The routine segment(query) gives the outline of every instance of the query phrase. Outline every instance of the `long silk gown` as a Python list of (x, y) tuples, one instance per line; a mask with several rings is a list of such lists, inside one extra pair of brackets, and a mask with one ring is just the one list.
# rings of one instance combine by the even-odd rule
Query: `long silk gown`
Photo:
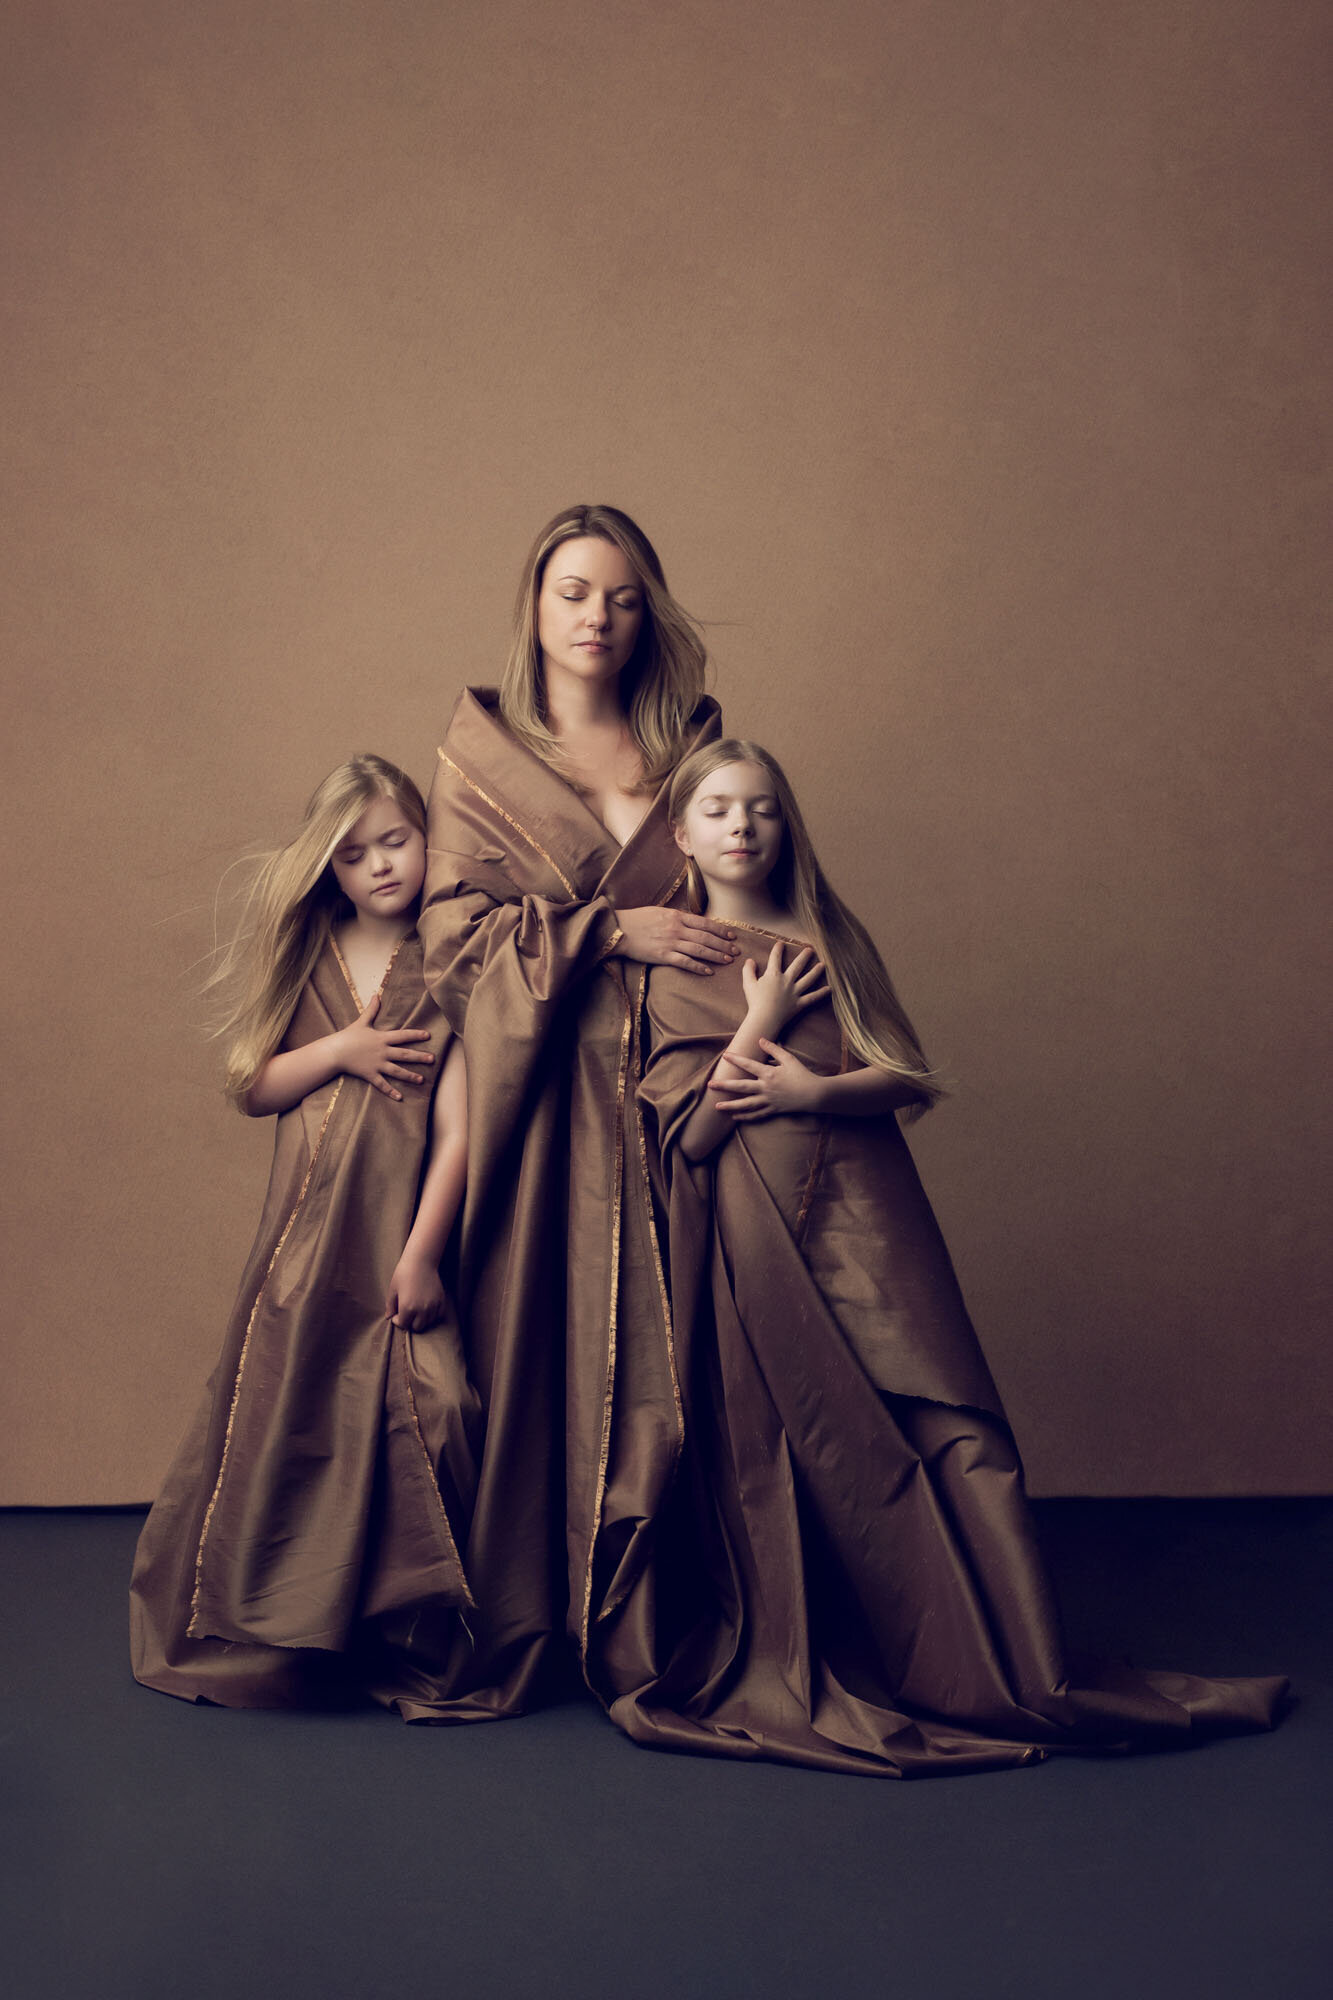
[[(505, 730), (492, 689), (469, 689), (461, 696), (440, 751), (429, 803), (428, 870), (420, 924), (428, 986), (466, 1050), (469, 1087), (469, 1178), (459, 1249), (458, 1300), (470, 1367), (485, 1412), (485, 1440), (465, 1560), (475, 1598), (476, 1673), (497, 1713), (513, 1713), (531, 1701), (562, 1630), (573, 1639), (589, 1682), (600, 1691), (611, 1659), (620, 1678), (653, 1671), (656, 1572), (648, 1557), (684, 1442), (681, 1397), (661, 1235), (637, 1090), (642, 1061), (643, 966), (616, 957), (616, 910), (681, 901), (684, 867), (667, 825), (665, 786), (622, 848), (569, 784)], [(689, 750), (719, 735), (717, 704), (705, 699), (693, 719)]]
[[(707, 982), (654, 966), (647, 991), (653, 1045), (641, 1091), (669, 1184), (670, 1270), (688, 1447), (673, 1508), (700, 1576), (654, 1678), (619, 1682), (610, 1713), (635, 1739), (655, 1747), (782, 1759), (832, 1770), (911, 1777), (1025, 1763), (1057, 1751), (1179, 1744), (1209, 1732), (1270, 1727), (1286, 1686), (1281, 1678), (1208, 1680), (1177, 1673), (1098, 1667), (1071, 1684), (1047, 1579), (1033, 1536), (1017, 1452), (932, 1213), (895, 1120), (786, 1115), (738, 1125), (708, 1163), (690, 1164), (679, 1150), (680, 1132), (745, 1010), (738, 960)], [(848, 1060), (828, 1001), (793, 1021), (784, 1042), (821, 1075), (840, 1073)], [(762, 962), (773, 934), (740, 931), (741, 944)]]
[[(429, 1131), (431, 1091), (422, 1086), (395, 1102), (359, 1078), (341, 1075), (279, 1117), (267, 1199), (216, 1370), (141, 1534), (131, 1584), (132, 1660), (139, 1681), (174, 1695), (240, 1707), (295, 1706), (366, 1691), (412, 1720), (455, 1712), (470, 1671), (472, 1598), (460, 1556), (474, 1485), (478, 1408), (452, 1317), (421, 1335), (394, 1328), (383, 1310), (390, 1279), (411, 1228)], [(436, 1079), (452, 1034), (423, 986), (421, 943), (412, 935), (400, 945), (382, 984), (378, 1027), (428, 1029)], [(331, 942), (315, 966), (283, 1044), (292, 1049), (348, 1026), (363, 1009), (341, 956)]]

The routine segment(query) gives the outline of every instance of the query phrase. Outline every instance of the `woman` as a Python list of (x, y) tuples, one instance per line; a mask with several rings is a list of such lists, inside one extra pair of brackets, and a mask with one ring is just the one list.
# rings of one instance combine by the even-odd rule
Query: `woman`
[(656, 1583), (646, 1557), (682, 1445), (681, 1397), (649, 1156), (637, 1101), (645, 970), (656, 963), (704, 980), (735, 955), (728, 926), (684, 910), (684, 865), (666, 822), (666, 785), (679, 759), (719, 734), (718, 707), (703, 694), (704, 649), (692, 623), (669, 593), (656, 551), (630, 517), (609, 506), (574, 506), (557, 515), (538, 536), (522, 572), (511, 652), (500, 688), (464, 691), (441, 749), (429, 804), (429, 864), (420, 922), (428, 985), (466, 1050), (470, 1111), (468, 1187), (460, 1243), (457, 1300), (486, 1417), (486, 1439), (465, 1563), (477, 1605), (474, 1655), (459, 1697), (464, 1712), (512, 1713), (528, 1701), (554, 1631), (565, 1621), (591, 1683), (600, 1689), (653, 1673)]

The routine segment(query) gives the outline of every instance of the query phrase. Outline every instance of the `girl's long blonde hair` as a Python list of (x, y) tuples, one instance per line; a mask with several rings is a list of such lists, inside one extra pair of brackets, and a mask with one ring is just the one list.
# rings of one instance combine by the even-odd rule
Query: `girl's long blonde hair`
[(643, 617), (635, 648), (620, 678), (624, 708), (642, 758), (643, 774), (636, 791), (652, 791), (665, 781), (684, 750), (691, 717), (703, 693), (706, 652), (696, 621), (671, 597), (656, 549), (631, 517), (610, 505), (579, 504), (562, 510), (539, 533), (524, 564), (517, 595), (513, 636), (499, 691), (500, 715), (511, 734), (564, 775), (565, 760), (546, 713), (538, 627), (538, 601), (545, 568), (554, 550), (567, 540), (593, 535), (614, 544), (631, 564), (643, 594)]
[[(798, 929), (809, 936), (824, 965), (836, 1017), (848, 1048), (867, 1064), (911, 1083), (917, 1096), (905, 1115), (918, 1118), (946, 1093), (940, 1077), (932, 1070), (870, 935), (827, 882), (788, 780), (774, 757), (756, 743), (731, 738), (702, 747), (681, 762), (669, 790), (668, 813), (673, 829), (681, 824), (690, 801), (706, 778), (724, 765), (746, 762), (760, 766), (770, 776), (784, 822), (781, 849), (768, 885), (777, 902), (790, 911)], [(688, 890), (691, 907), (700, 915), (707, 908), (707, 888), (694, 860), (688, 862)]]
[(213, 1032), (226, 1043), (225, 1093), (239, 1108), (263, 1065), (278, 1050), (300, 996), (335, 923), (351, 911), (330, 866), (331, 857), (365, 810), (380, 797), (392, 798), (418, 831), (425, 831), (426, 811), (419, 788), (398, 766), (378, 756), (362, 752), (338, 767), (319, 784), (309, 802), (299, 831), (287, 845), (262, 858), (244, 899), (237, 931), (204, 987), (220, 994), (225, 1009)]

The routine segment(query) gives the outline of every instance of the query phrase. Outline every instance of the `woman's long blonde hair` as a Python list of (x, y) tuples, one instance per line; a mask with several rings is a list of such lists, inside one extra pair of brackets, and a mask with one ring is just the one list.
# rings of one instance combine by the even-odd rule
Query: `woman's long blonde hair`
[(643, 775), (637, 791), (655, 790), (669, 775), (685, 748), (691, 717), (703, 693), (706, 652), (696, 621), (671, 597), (656, 549), (631, 517), (612, 506), (580, 504), (562, 510), (539, 533), (524, 564), (517, 595), (513, 637), (499, 692), (500, 715), (511, 734), (564, 775), (565, 758), (546, 714), (538, 626), (538, 601), (545, 568), (554, 550), (564, 541), (592, 535), (620, 549), (634, 570), (643, 595), (643, 617), (635, 648), (621, 676), (622, 702), (642, 759)]
[(225, 1010), (213, 1033), (226, 1042), (225, 1093), (239, 1108), (263, 1065), (278, 1050), (303, 989), (335, 923), (351, 911), (330, 865), (332, 855), (366, 809), (380, 797), (392, 798), (415, 827), (425, 833), (426, 811), (419, 788), (398, 766), (378, 756), (362, 752), (338, 767), (319, 784), (309, 802), (299, 831), (284, 847), (258, 859), (258, 870), (245, 895), (237, 930), (204, 987), (221, 995)]
[[(870, 935), (827, 882), (788, 780), (774, 757), (756, 743), (731, 738), (702, 747), (681, 762), (670, 788), (668, 810), (672, 828), (681, 826), (687, 806), (705, 779), (724, 765), (745, 762), (760, 766), (771, 778), (784, 823), (781, 850), (768, 884), (776, 901), (790, 912), (798, 929), (810, 937), (825, 969), (835, 1014), (848, 1048), (869, 1066), (882, 1069), (912, 1084), (917, 1096), (906, 1117), (919, 1117), (946, 1093), (940, 1077), (932, 1070)], [(688, 861), (688, 894), (695, 913), (705, 912), (707, 889), (695, 862)]]

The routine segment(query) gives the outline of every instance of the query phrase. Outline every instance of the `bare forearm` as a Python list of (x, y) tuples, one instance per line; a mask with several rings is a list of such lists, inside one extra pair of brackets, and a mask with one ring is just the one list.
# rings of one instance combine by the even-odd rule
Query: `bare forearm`
[[(718, 1105), (706, 1086), (702, 1098), (684, 1125), (679, 1142), (684, 1156), (692, 1161), (700, 1161), (710, 1156), (735, 1129), (735, 1123)], [(763, 1018), (748, 1014), (710, 1073), (709, 1084), (716, 1077), (732, 1079), (743, 1077), (745, 1072), (727, 1060), (729, 1054), (758, 1058), (761, 1054), (760, 1041), (777, 1033)]]
[(466, 1182), (467, 1149), (465, 1136), (451, 1135), (447, 1140), (433, 1148), (405, 1251), (426, 1264), (438, 1267), (459, 1210)]
[(432, 1104), (429, 1158), (404, 1256), (437, 1268), (458, 1212), (466, 1181), (467, 1149), (467, 1102), (466, 1069), (462, 1041), (456, 1038), (448, 1049)]
[(868, 1067), (820, 1079), (815, 1107), (821, 1114), (854, 1117), (884, 1116), (920, 1100), (920, 1093), (907, 1079), (880, 1069)]
[(343, 1070), (342, 1037), (339, 1031), (304, 1045), (297, 1049), (280, 1053), (269, 1058), (245, 1094), (243, 1107), (248, 1116), (260, 1117), (285, 1112)]

